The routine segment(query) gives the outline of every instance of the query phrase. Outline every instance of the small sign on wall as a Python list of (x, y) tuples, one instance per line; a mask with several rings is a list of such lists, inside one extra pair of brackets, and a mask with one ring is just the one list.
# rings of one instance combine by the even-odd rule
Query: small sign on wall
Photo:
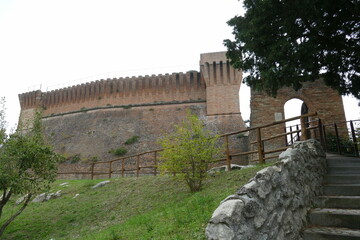
[(275, 121), (279, 121), (283, 120), (282, 113), (276, 112), (275, 114), (274, 112)]

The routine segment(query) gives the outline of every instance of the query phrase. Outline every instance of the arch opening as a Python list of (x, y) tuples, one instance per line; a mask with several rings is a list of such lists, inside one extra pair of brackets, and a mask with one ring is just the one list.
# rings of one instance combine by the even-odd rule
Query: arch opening
[[(287, 119), (305, 114), (307, 114), (309, 111), (308, 107), (304, 101), (298, 98), (293, 98), (289, 100), (284, 104), (284, 115), (285, 119)], [(301, 129), (300, 124), (300, 119), (299, 119), (287, 122), (286, 123), (286, 132), (290, 134), (287, 135), (287, 143), (290, 144), (294, 143), (295, 141), (299, 140), (301, 134), (298, 132), (293, 132)], [(289, 133), (292, 132), (294, 133)]]

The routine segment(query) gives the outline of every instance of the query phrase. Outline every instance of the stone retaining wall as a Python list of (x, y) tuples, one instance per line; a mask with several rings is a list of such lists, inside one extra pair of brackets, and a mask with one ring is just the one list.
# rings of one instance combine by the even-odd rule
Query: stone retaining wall
[(311, 206), (315, 196), (320, 194), (322, 190), (322, 183), (326, 165), (326, 156), (319, 143), (314, 140), (308, 140), (303, 142), (299, 142), (295, 144), (293, 149), (289, 148), (279, 156), (279, 162), (258, 172), (246, 185), (242, 186), (237, 193), (226, 198), (215, 211), (206, 229), (206, 234), (209, 239), (249, 239), (266, 240), (273, 239), (282, 240), (301, 239), (300, 232), (302, 228), (306, 223), (306, 215)]

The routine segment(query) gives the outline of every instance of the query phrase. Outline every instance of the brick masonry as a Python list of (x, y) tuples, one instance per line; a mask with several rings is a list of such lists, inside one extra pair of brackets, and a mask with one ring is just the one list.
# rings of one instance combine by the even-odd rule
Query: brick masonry
[[(339, 123), (339, 130), (341, 135), (347, 135), (346, 121), (342, 98), (335, 90), (325, 85), (321, 79), (313, 82), (305, 82), (300, 90), (296, 91), (289, 87), (285, 87), (279, 90), (276, 98), (272, 97), (260, 92), (255, 91), (251, 91), (251, 104), (250, 102), (251, 112), (250, 120), (252, 126), (257, 126), (275, 122), (275, 113), (280, 113), (284, 118), (284, 106), (287, 101), (296, 98), (302, 100), (308, 107), (308, 113), (317, 112), (318, 114), (317, 118), (321, 119), (323, 124), (331, 124), (335, 122)], [(275, 132), (279, 133), (284, 132), (285, 124), (280, 124), (269, 129), (264, 133), (263, 137), (268, 137)], [(278, 146), (284, 146), (284, 137), (269, 141), (265, 145), (265, 149), (275, 148)], [(250, 141), (254, 141), (256, 137), (255, 134), (250, 134)]]
[[(56, 151), (69, 157), (81, 154), (81, 161), (88, 161), (92, 159), (109, 160), (115, 158), (108, 150), (124, 147), (128, 149), (128, 155), (160, 148), (156, 142), (158, 138), (174, 129), (174, 124), (179, 124), (185, 117), (188, 110), (194, 112), (210, 126), (220, 134), (223, 133), (237, 131), (245, 128), (239, 109), (239, 92), (241, 81), (241, 72), (231, 67), (225, 56), (225, 52), (202, 54), (200, 64), (201, 72), (193, 71), (181, 73), (101, 80), (48, 92), (37, 91), (20, 94), (19, 99), (21, 107), (20, 124), (26, 128), (29, 124), (36, 109), (41, 108), (43, 113), (43, 123), (48, 141), (55, 147)], [(131, 145), (124, 145), (125, 141), (134, 136), (139, 136), (139, 142)]]

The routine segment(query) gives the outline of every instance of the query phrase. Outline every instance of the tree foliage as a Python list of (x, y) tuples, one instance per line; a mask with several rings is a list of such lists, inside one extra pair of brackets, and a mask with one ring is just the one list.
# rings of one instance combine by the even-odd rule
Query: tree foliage
[(181, 125), (175, 126), (176, 131), (166, 135), (159, 141), (164, 149), (161, 153), (159, 168), (162, 173), (174, 173), (176, 178), (186, 182), (192, 192), (200, 191), (202, 187), (203, 181), (207, 175), (206, 173), (209, 162), (223, 153), (223, 147), (217, 144), (218, 135), (213, 135), (210, 131), (205, 129), (204, 123), (195, 115), (188, 113), (186, 118)]
[(16, 196), (26, 196), (22, 205), (9, 219), (2, 221), (0, 228), (0, 236), (2, 235), (5, 229), (26, 207), (33, 196), (40, 191), (43, 191), (49, 188), (49, 184), (55, 180), (57, 169), (57, 163), (61, 157), (53, 152), (52, 148), (46, 144), (42, 136), (41, 129), (41, 116), (38, 112), (31, 131), (26, 133), (18, 132), (11, 135), (7, 138), (2, 139), (2, 145), (0, 149), (0, 220), (5, 205), (9, 203), (10, 198)]
[(236, 68), (242, 69), (250, 74), (243, 79), (247, 84), (257, 90), (264, 91), (275, 96), (278, 89), (284, 86), (290, 86), (297, 90), (301, 88), (302, 82), (311, 81), (322, 78), (327, 85), (339, 91), (340, 94), (351, 94), (360, 100), (360, 2), (356, 0), (339, 0), (335, 1), (321, 0), (244, 0), (244, 5), (246, 12), (244, 16), (236, 16), (227, 22), (232, 27), (235, 41), (227, 40), (223, 41), (228, 49), (227, 55), (232, 65)]
[(2, 145), (6, 138), (6, 127), (7, 125), (5, 119), (5, 99), (6, 98), (2, 97), (0, 99), (0, 146)]

